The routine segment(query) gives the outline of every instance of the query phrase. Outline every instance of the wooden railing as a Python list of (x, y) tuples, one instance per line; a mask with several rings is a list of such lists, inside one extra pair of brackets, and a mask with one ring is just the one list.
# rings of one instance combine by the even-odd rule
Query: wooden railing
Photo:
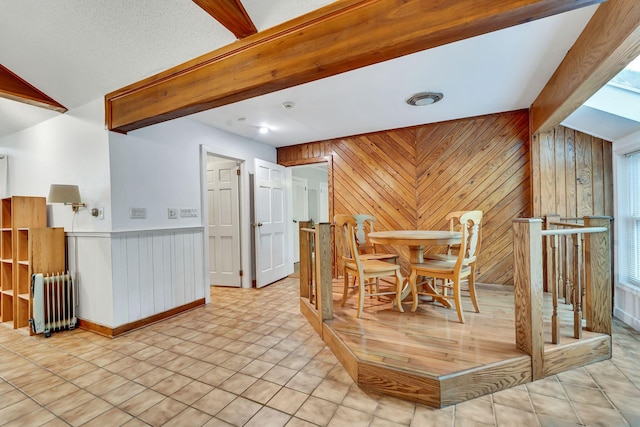
[[(552, 343), (559, 343), (560, 324), (558, 316), (558, 294), (562, 294), (566, 301), (573, 305), (573, 321), (574, 337), (578, 339), (582, 336), (583, 310), (587, 330), (604, 334), (611, 335), (611, 283), (610, 217), (584, 217), (582, 225), (561, 222), (557, 216), (549, 222), (550, 229), (542, 229), (543, 219), (514, 219), (514, 282), (516, 333), (516, 346), (532, 356), (532, 378), (537, 379), (543, 377), (544, 351), (544, 327), (543, 308), (544, 304), (543, 243), (544, 235), (549, 242), (546, 260), (547, 291), (551, 292), (553, 309), (551, 317)], [(572, 236), (569, 241), (566, 236)]]
[(332, 225), (328, 223), (317, 223), (311, 228), (312, 222), (299, 222), (300, 248), (300, 307), (301, 311), (316, 330), (322, 337), (322, 322), (333, 318), (332, 271), (331, 229)]

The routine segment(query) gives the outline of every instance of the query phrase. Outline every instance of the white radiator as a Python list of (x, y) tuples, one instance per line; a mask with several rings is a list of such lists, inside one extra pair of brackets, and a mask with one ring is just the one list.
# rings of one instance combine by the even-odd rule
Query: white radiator
[(41, 273), (33, 274), (32, 279), (31, 290), (33, 302), (33, 316), (30, 320), (32, 331), (37, 334), (43, 333), (47, 337), (51, 336), (51, 332), (66, 329), (74, 329), (77, 323), (76, 312), (76, 300), (73, 281), (68, 271), (66, 274), (44, 275)]

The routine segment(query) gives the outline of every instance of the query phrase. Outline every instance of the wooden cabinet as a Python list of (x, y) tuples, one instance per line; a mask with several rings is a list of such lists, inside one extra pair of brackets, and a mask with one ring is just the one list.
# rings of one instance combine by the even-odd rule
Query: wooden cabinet
[(0, 321), (14, 328), (27, 327), (29, 323), (31, 304), (30, 294), (29, 290), (31, 273), (37, 272), (49, 273), (51, 268), (60, 271), (64, 268), (65, 253), (64, 248), (64, 230), (60, 228), (56, 229), (46, 229), (46, 201), (44, 197), (12, 196), (1, 200), (0, 223)]
[(32, 298), (30, 290), (32, 274), (37, 273), (51, 274), (64, 272), (65, 263), (64, 228), (18, 228), (17, 254), (15, 267), (16, 271), (14, 289), (14, 298), (16, 298), (16, 310), (14, 316), (14, 327), (20, 328), (30, 326), (29, 319), (33, 317)]

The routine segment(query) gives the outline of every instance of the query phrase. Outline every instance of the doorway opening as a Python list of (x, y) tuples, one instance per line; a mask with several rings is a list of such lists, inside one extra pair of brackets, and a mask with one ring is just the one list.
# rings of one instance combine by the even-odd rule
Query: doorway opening
[(291, 230), (291, 239), (290, 243), (293, 249), (293, 267), (294, 275), (296, 274), (300, 258), (299, 247), (299, 234), (298, 225), (299, 221), (330, 222), (329, 191), (329, 175), (327, 162), (316, 163), (290, 167), (292, 179), (292, 202), (293, 204)]

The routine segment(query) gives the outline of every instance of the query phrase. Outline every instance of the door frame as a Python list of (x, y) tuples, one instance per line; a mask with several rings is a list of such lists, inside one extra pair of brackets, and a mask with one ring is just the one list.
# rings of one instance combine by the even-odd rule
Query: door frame
[[(203, 270), (203, 277), (208, 278), (209, 266), (209, 234), (207, 224), (209, 214), (207, 200), (207, 158), (209, 155), (239, 162), (240, 174), (239, 190), (240, 232), (240, 267), (243, 272), (241, 283), (242, 288), (252, 288), (252, 258), (251, 237), (252, 231), (251, 227), (249, 170), (247, 164), (249, 158), (245, 158), (237, 153), (230, 152), (223, 149), (201, 145), (200, 154), (201, 198), (202, 226), (204, 230), (204, 238), (205, 244), (203, 244), (204, 255)], [(206, 304), (210, 302), (209, 282), (205, 279), (205, 296)]]

